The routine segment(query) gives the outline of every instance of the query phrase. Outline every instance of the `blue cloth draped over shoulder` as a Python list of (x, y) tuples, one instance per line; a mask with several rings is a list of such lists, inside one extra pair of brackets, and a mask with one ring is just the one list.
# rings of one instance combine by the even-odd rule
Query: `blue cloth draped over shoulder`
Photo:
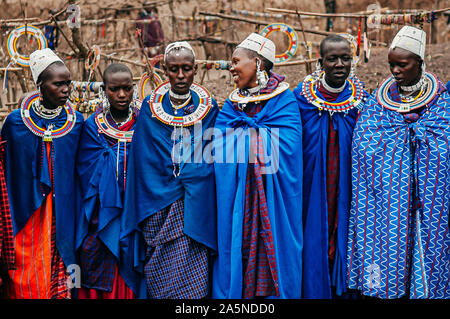
[(378, 102), (375, 91), (367, 102), (356, 123), (352, 149), (352, 201), (349, 222), (348, 247), (348, 288), (361, 290), (364, 295), (388, 299), (404, 297), (450, 299), (450, 236), (448, 231), (450, 204), (450, 151), (449, 147), (450, 127), (450, 97), (443, 84), (439, 84), (440, 90), (435, 99), (427, 105), (415, 121), (409, 121), (404, 115), (386, 108)]
[[(191, 162), (182, 162), (180, 175), (175, 178), (173, 174), (173, 165), (171, 155), (173, 143), (171, 139), (174, 128), (161, 122), (153, 116), (149, 104), (149, 96), (143, 102), (136, 125), (129, 157), (124, 209), (121, 222), (121, 267), (126, 270), (122, 274), (124, 280), (139, 298), (145, 298), (146, 291), (143, 273), (143, 268), (145, 257), (145, 243), (143, 239), (141, 222), (153, 214), (170, 205), (177, 200), (184, 198), (184, 233), (189, 237), (215, 251), (217, 247), (216, 240), (216, 206), (214, 178), (212, 165), (191, 156)], [(197, 150), (202, 151), (211, 143), (202, 137), (207, 129), (213, 127), (219, 109), (215, 100), (212, 100), (213, 105), (206, 116), (201, 120), (201, 127), (196, 125), (189, 127), (192, 142), (191, 155)], [(164, 94), (162, 105), (166, 112), (171, 113), (172, 108), (168, 94)], [(199, 96), (191, 90), (194, 106), (199, 106)]]
[[(309, 103), (302, 93), (303, 81), (293, 91), (298, 103), (301, 115), (303, 132), (303, 222), (304, 227), (303, 266), (303, 298), (322, 299), (332, 297), (331, 285), (336, 288), (336, 294), (340, 295), (346, 290), (345, 283), (347, 229), (351, 198), (351, 146), (353, 131), (358, 113), (358, 108), (352, 108), (347, 114), (337, 113), (332, 115), (333, 128), (337, 131), (339, 144), (339, 190), (337, 202), (338, 219), (335, 262), (332, 268), (332, 275), (330, 279), (330, 272), (328, 254), (328, 217), (326, 183), (327, 146), (330, 114), (323, 109), (319, 115), (317, 107)], [(353, 91), (348, 81), (346, 86), (334, 103), (338, 103), (347, 100)], [(316, 89), (317, 96), (325, 100), (321, 93)]]
[[(43, 155), (43, 143), (42, 138), (32, 133), (22, 120), (19, 110), (15, 110), (6, 118), (2, 128), (2, 139), (6, 141), (6, 179), (8, 190), (14, 234), (15, 235), (24, 227), (33, 213), (42, 205), (43, 201), (52, 188), (47, 157)], [(75, 172), (75, 163), (80, 135), (84, 120), (81, 113), (76, 112), (76, 124), (68, 134), (62, 137), (53, 139), (54, 153), (53, 161), (54, 185), (54, 209), (56, 220), (56, 245), (66, 267), (71, 264), (76, 264), (75, 251), (75, 219), (78, 211), (81, 207), (80, 194)], [(59, 116), (52, 120), (42, 119), (30, 108), (31, 119), (40, 127), (46, 127), (52, 122), (57, 129), (66, 122), (67, 116), (63, 109)]]
[[(212, 298), (242, 298), (243, 284), (242, 246), (244, 210), (246, 194), (246, 180), (249, 155), (249, 135), (252, 129), (260, 134), (263, 142), (265, 170), (265, 193), (274, 243), (280, 298), (301, 298), (302, 240), (302, 177), (302, 154), (301, 147), (302, 133), (300, 116), (296, 100), (291, 91), (288, 89), (268, 100), (262, 110), (251, 118), (235, 109), (231, 100), (227, 99), (216, 120), (216, 135), (223, 137), (214, 139), (215, 160), (214, 165), (217, 193), (217, 206), (218, 254), (214, 262), (212, 294)], [(234, 128), (233, 134), (226, 136)]]
[[(120, 217), (123, 207), (123, 197), (124, 169), (125, 152), (129, 153), (131, 143), (120, 142), (120, 145), (116, 144), (110, 145), (103, 134), (99, 134), (97, 125), (95, 119), (96, 114), (92, 114), (86, 121), (81, 135), (78, 155), (77, 166), (82, 191), (83, 201), (83, 209), (77, 219), (76, 250), (82, 245), (84, 239), (88, 233), (89, 225), (97, 209), (96, 205), (98, 200), (99, 204), (98, 211), (98, 236), (116, 258), (119, 259), (119, 247)], [(117, 149), (119, 147), (119, 161), (117, 164)], [(116, 172), (118, 167), (120, 171)]]

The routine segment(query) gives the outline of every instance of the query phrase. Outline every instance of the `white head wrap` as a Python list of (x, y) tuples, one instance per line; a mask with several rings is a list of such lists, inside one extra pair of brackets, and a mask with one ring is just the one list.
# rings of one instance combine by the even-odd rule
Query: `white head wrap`
[(245, 48), (255, 52), (267, 59), (271, 62), (275, 64), (275, 55), (276, 47), (274, 43), (269, 39), (259, 34), (255, 33), (251, 33), (250, 35), (237, 46), (237, 48)]
[(178, 41), (180, 42), (175, 42), (171, 43), (166, 47), (164, 55), (164, 62), (167, 58), (168, 53), (174, 49), (178, 49), (183, 48), (188, 50), (191, 51), (195, 60), (195, 53), (193, 49), (189, 43), (185, 41)]
[(37, 50), (30, 54), (30, 62), (29, 64), (33, 78), (34, 82), (36, 83), (39, 76), (49, 65), (57, 61), (63, 62), (50, 48), (46, 48), (41, 50)]
[(396, 47), (404, 49), (413, 53), (421, 57), (422, 61), (425, 57), (426, 35), (425, 31), (419, 29), (411, 26), (404, 26), (396, 35), (393, 40), (391, 44), (390, 49), (395, 49)]

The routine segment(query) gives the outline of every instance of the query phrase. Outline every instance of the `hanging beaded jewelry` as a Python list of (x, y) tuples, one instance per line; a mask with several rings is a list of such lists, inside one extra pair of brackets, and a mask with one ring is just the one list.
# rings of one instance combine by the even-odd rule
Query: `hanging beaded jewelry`
[(177, 115), (178, 111), (179, 110), (183, 108), (188, 105), (191, 100), (191, 96), (189, 96), (186, 100), (186, 101), (179, 105), (175, 105), (170, 99), (170, 102), (174, 111), (174, 114)]
[(439, 89), (439, 81), (435, 75), (429, 72), (425, 72), (424, 75), (424, 84), (421, 92), (416, 97), (407, 99), (407, 102), (397, 102), (392, 99), (389, 94), (389, 90), (391, 86), (395, 83), (395, 78), (392, 76), (384, 80), (381, 84), (379, 88), (376, 92), (376, 97), (379, 104), (388, 109), (401, 113), (406, 113), (416, 109), (419, 109), (433, 101), (438, 93)]
[[(22, 105), (20, 109), (22, 119), (24, 123), (29, 129), (32, 133), (40, 137), (43, 137), (43, 141), (47, 142), (51, 142), (53, 139), (62, 137), (69, 133), (74, 127), (76, 122), (76, 118), (74, 109), (70, 103), (68, 102), (60, 109), (58, 114), (54, 113), (51, 118), (56, 118), (62, 110), (64, 108), (67, 115), (66, 121), (61, 127), (54, 129), (54, 124), (50, 124), (47, 128), (43, 128), (37, 125), (33, 120), (31, 116), (30, 109), (32, 108), (38, 116), (42, 117), (40, 104), (40, 93), (37, 91), (35, 91), (26, 96), (23, 100)], [(50, 117), (45, 118), (50, 120)]]

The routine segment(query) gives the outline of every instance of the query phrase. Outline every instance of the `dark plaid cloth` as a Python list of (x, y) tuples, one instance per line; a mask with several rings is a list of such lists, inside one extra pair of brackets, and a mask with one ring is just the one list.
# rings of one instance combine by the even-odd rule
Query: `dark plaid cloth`
[(116, 260), (110, 251), (98, 237), (98, 208), (90, 223), (88, 233), (84, 241), (80, 250), (81, 272), (81, 283), (83, 287), (111, 292), (116, 272)]
[[(336, 245), (336, 241), (338, 217), (338, 209), (337, 205), (339, 177), (339, 144), (337, 132), (334, 128), (332, 118), (330, 115), (329, 120), (329, 127), (327, 143), (326, 177), (327, 204), (328, 212), (328, 255), (330, 268), (334, 263)], [(338, 93), (332, 93), (326, 90), (319, 81), (318, 90), (328, 102), (334, 102), (340, 94)]]
[(7, 141), (0, 141), (0, 267), (5, 269), (10, 270), (14, 269), (15, 258), (14, 241), (12, 224), (6, 182), (5, 178), (4, 165), (4, 146)]
[(145, 240), (147, 244), (146, 263), (144, 269), (147, 285), (148, 297), (155, 299), (197, 299), (207, 297), (208, 277), (208, 249), (203, 245), (186, 236), (183, 231), (184, 217), (184, 198), (176, 201), (168, 207), (152, 215), (144, 221), (143, 230)]

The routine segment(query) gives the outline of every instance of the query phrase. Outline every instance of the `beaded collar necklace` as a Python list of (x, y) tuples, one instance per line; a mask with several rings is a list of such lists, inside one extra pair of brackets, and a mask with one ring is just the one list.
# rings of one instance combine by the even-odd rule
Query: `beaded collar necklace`
[[(106, 114), (103, 112), (99, 112), (95, 117), (95, 121), (99, 130), (99, 132), (104, 134), (108, 136), (121, 142), (131, 142), (133, 136), (134, 130), (126, 131), (122, 131), (114, 127), (110, 124), (106, 118)], [(126, 123), (131, 120), (133, 115), (133, 111), (130, 106), (127, 120), (121, 123), (117, 123), (112, 116), (110, 111), (111, 116), (118, 126), (120, 126)], [(136, 99), (134, 104), (139, 110), (140, 106), (140, 101)]]
[(426, 72), (424, 76), (424, 85), (421, 93), (417, 97), (413, 98), (406, 102), (397, 102), (392, 99), (389, 94), (389, 90), (395, 82), (395, 78), (392, 76), (384, 80), (381, 84), (379, 88), (376, 93), (376, 97), (379, 104), (388, 109), (401, 113), (407, 113), (413, 110), (421, 108), (433, 101), (438, 93), (439, 89), (439, 82), (436, 76), (430, 72)]
[(171, 115), (165, 111), (162, 105), (162, 102), (165, 95), (170, 89), (170, 83), (167, 81), (154, 90), (149, 100), (149, 106), (154, 117), (164, 124), (179, 127), (185, 127), (193, 125), (204, 118), (208, 113), (212, 106), (212, 98), (207, 89), (195, 83), (192, 83), (190, 90), (197, 94), (199, 98), (199, 104), (194, 112), (190, 114), (182, 116)]
[[(29, 129), (32, 133), (40, 137), (42, 137), (44, 142), (50, 142), (54, 139), (62, 137), (69, 133), (73, 128), (75, 126), (76, 118), (74, 109), (68, 101), (64, 106), (61, 106), (59, 110), (53, 111), (51, 117), (47, 114), (47, 118), (42, 116), (42, 110), (39, 106), (34, 104), (40, 104), (39, 99), (39, 92), (35, 91), (26, 96), (23, 101), (20, 110), (22, 119), (24, 123)], [(37, 115), (43, 118), (48, 119), (56, 118), (61, 112), (63, 108), (67, 115), (65, 123), (59, 128), (55, 128), (54, 124), (50, 124), (47, 128), (40, 127), (34, 122), (31, 116), (30, 110), (31, 108), (35, 111)]]
[[(361, 82), (357, 77), (349, 76), (346, 80), (344, 87), (348, 83), (350, 84), (349, 88), (352, 92), (348, 99), (341, 102), (333, 103), (321, 98), (317, 94), (317, 78), (315, 74), (309, 74), (305, 79), (303, 83), (302, 91), (302, 95), (306, 98), (309, 103), (317, 107), (319, 111), (326, 110), (332, 115), (336, 112), (342, 112), (347, 113), (351, 108), (358, 107), (363, 101), (364, 97), (363, 86)], [(319, 79), (323, 76), (324, 72), (320, 72)], [(323, 84), (326, 81), (322, 81)]]

